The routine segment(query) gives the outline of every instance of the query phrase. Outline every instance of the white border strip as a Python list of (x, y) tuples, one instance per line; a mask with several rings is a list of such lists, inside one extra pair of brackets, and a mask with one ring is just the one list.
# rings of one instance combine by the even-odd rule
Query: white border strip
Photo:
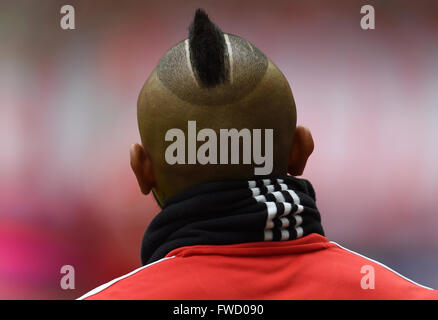
[(170, 257), (165, 257), (161, 259), (141, 267), (136, 269), (131, 272), (127, 274), (117, 278), (94, 289), (80, 297), (75, 300), (82, 300), (98, 293), (104, 290), (117, 282), (130, 276), (146, 268), (158, 263), (175, 257), (176, 256), (172, 256)]
[(353, 251), (346, 248), (333, 241), (330, 241), (330, 243), (332, 243), (336, 245), (342, 249), (366, 259), (371, 261), (383, 267), (399, 276), (404, 279), (412, 283), (413, 284), (429, 290), (435, 290), (431, 288), (417, 283), (414, 281), (400, 274), (389, 267), (377, 261), (372, 259)]

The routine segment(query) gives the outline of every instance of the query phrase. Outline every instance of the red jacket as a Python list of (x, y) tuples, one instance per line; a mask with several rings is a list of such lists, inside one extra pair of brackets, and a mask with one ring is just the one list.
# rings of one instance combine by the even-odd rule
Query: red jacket
[(183, 247), (173, 250), (162, 259), (140, 268), (93, 290), (79, 299), (195, 299), (240, 299), (419, 299), (438, 299), (438, 291), (420, 285), (406, 278), (380, 263), (348, 250), (318, 234), (314, 233), (296, 240), (272, 242), (257, 242), (228, 245), (199, 245)]

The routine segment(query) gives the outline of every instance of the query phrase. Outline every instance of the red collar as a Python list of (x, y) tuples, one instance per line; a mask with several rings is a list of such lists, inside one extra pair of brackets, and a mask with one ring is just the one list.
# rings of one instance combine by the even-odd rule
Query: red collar
[(226, 245), (202, 245), (186, 246), (175, 249), (168, 253), (165, 257), (170, 257), (174, 256), (181, 257), (185, 257), (197, 255), (215, 255), (238, 256), (260, 256), (279, 255), (301, 253), (325, 249), (334, 245), (329, 242), (327, 238), (315, 233), (311, 234), (299, 239), (287, 241), (276, 241), (254, 242)]

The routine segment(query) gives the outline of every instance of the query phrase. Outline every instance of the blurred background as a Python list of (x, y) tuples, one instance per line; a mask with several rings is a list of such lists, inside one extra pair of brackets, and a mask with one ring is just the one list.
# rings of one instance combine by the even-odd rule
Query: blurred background
[[(314, 184), (327, 238), (379, 261), (421, 284), (438, 288), (438, 43), (438, 1), (313, 1), (270, 0), (203, 1), (75, 1), (18, 1), (0, 1), (0, 299), (71, 299), (140, 266), (140, 242), (145, 228), (159, 209), (151, 196), (142, 196), (129, 166), (129, 145), (140, 141), (136, 120), (136, 100), (142, 85), (166, 50), (184, 38), (196, 8), (203, 7), (223, 31), (239, 35), (252, 42), (278, 65), (290, 82), (298, 108), (298, 122), (312, 128), (316, 148), (304, 175)], [(360, 7), (366, 4), (375, 6), (376, 29), (365, 31), (360, 28)], [(60, 29), (60, 9), (65, 3), (75, 7), (76, 30)], [(63, 290), (60, 286), (62, 265), (72, 265), (75, 269), (75, 290)]]

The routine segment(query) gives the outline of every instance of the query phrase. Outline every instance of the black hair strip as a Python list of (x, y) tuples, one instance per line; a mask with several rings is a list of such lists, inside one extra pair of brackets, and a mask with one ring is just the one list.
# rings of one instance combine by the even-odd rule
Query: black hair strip
[(227, 78), (225, 63), (225, 41), (223, 32), (214, 24), (210, 20), (207, 14), (201, 9), (197, 9), (195, 15), (194, 19), (189, 29), (189, 40), (190, 56), (193, 69), (203, 86), (211, 88), (225, 82)]

